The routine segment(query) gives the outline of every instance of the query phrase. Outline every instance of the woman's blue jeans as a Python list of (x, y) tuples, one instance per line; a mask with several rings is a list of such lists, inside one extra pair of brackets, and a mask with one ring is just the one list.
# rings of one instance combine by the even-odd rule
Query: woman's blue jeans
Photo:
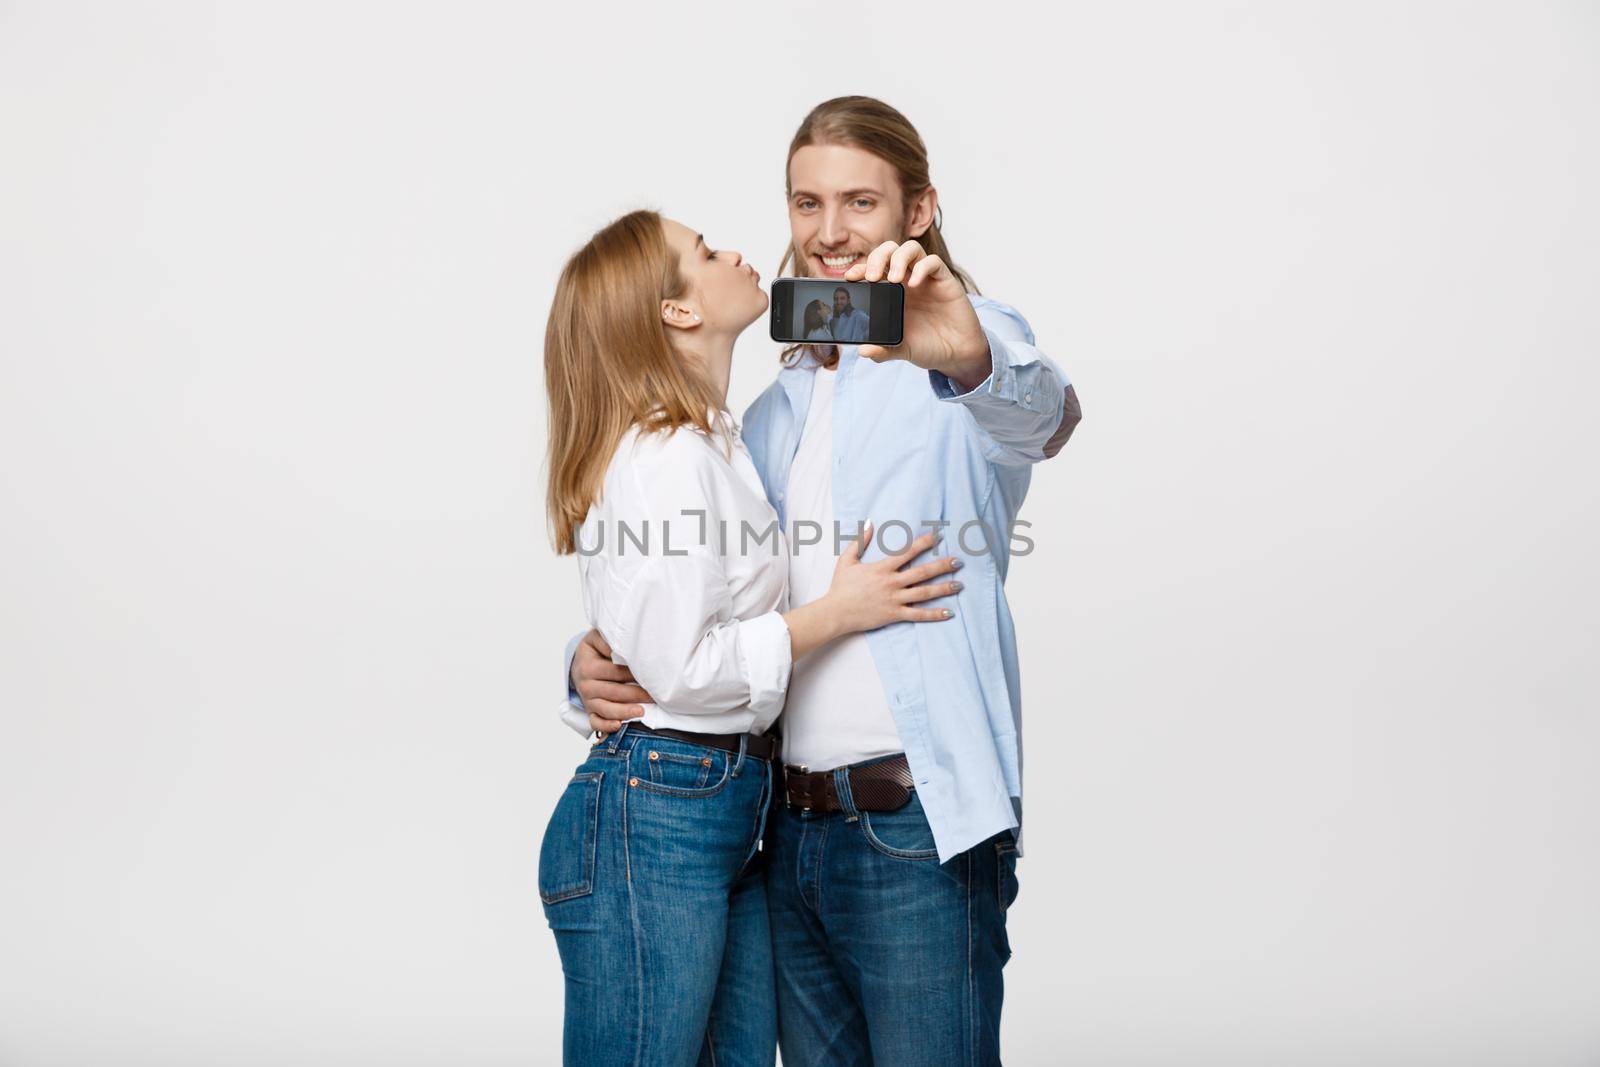
[(766, 892), (757, 849), (773, 794), (771, 767), (764, 760), (624, 728), (595, 744), (566, 787), (547, 827), (540, 853), (539, 888), (547, 920), (554, 931), (565, 977), (564, 1063), (571, 1065), (771, 1067), (776, 1057), (775, 985)]

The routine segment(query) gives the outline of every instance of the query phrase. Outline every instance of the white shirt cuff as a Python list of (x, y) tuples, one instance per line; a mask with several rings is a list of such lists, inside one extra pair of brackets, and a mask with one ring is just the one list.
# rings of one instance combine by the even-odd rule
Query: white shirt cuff
[(585, 738), (589, 737), (594, 733), (590, 727), (587, 712), (569, 701), (563, 700), (558, 713), (563, 723)]
[(739, 646), (742, 667), (750, 686), (750, 707), (757, 720), (770, 719), (784, 703), (793, 661), (789, 631), (781, 613), (774, 611), (740, 623)]

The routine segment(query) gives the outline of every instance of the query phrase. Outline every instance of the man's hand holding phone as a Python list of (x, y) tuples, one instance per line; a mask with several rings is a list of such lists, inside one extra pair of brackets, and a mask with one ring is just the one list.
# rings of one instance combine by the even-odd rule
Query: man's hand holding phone
[(979, 386), (991, 371), (989, 344), (963, 286), (938, 256), (929, 255), (917, 241), (891, 242), (881, 244), (845, 274), (844, 281), (895, 282), (905, 285), (904, 340), (895, 349), (864, 343), (858, 349), (860, 355), (878, 363), (901, 358), (926, 369), (940, 371), (968, 391)]

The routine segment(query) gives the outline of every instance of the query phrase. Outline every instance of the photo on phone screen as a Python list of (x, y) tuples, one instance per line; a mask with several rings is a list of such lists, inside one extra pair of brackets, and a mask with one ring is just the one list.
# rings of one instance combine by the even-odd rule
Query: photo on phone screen
[(772, 282), (771, 317), (771, 335), (773, 340), (786, 343), (899, 345), (903, 338), (904, 287), (897, 283), (845, 282), (799, 278), (778, 278)]

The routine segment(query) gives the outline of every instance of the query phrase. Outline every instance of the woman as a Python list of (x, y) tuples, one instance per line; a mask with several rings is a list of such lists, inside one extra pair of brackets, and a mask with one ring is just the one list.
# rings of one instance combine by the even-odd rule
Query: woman
[(806, 341), (832, 343), (834, 339), (827, 325), (828, 316), (826, 308), (821, 300), (813, 300), (805, 307), (803, 315), (804, 334)]
[[(842, 555), (826, 597), (786, 612), (787, 551), (777, 520), (725, 404), (735, 338), (767, 308), (759, 277), (735, 252), (712, 252), (692, 230), (648, 212), (634, 212), (605, 227), (569, 261), (558, 284), (546, 335), (550, 449), (549, 512), (559, 553), (577, 553), (588, 619), (656, 700), (643, 717), (594, 742), (555, 808), (540, 852), (539, 889), (566, 973), (565, 1059), (568, 1064), (773, 1064), (776, 1044), (775, 997), (764, 885), (754, 861), (773, 787), (771, 725), (782, 707), (792, 661), (838, 636), (901, 621), (936, 621), (951, 613), (915, 605), (954, 592), (948, 583), (919, 584), (954, 570), (951, 558), (900, 569), (932, 544), (931, 534), (886, 560), (861, 563), (858, 541)], [(587, 734), (587, 720), (574, 713), (572, 725)]]

